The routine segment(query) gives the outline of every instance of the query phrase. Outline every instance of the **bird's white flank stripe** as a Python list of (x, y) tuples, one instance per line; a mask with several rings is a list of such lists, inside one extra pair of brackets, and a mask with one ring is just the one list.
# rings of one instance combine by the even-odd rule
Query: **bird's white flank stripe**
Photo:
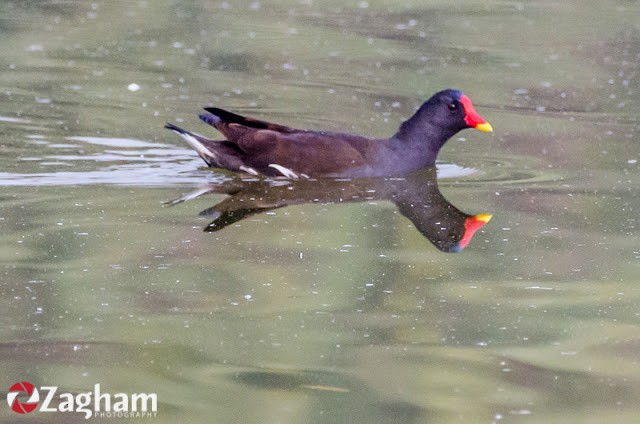
[(254, 169), (243, 165), (239, 167), (239, 169), (252, 175), (259, 175), (259, 173)]
[[(269, 164), (268, 166), (275, 169), (276, 170), (282, 174), (282, 176), (286, 177), (287, 178), (298, 179), (299, 175), (290, 169), (278, 164)], [(303, 174), (301, 174), (305, 176), (307, 175)]]

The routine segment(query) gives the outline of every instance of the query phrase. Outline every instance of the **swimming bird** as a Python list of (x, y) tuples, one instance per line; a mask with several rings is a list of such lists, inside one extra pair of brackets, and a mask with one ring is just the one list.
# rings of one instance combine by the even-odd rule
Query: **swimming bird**
[(225, 137), (221, 140), (213, 140), (169, 123), (165, 127), (177, 133), (193, 147), (208, 166), (256, 175), (277, 176), (292, 178), (347, 178), (389, 176), (401, 176), (423, 168), (434, 167), (439, 150), (450, 138), (463, 129), (474, 128), (484, 132), (492, 132), (492, 126), (477, 113), (469, 97), (459, 90), (447, 89), (434, 94), (407, 120), (401, 124), (399, 130), (392, 136), (386, 139), (378, 139), (345, 133), (297, 129), (240, 115), (215, 107), (204, 108), (207, 112), (199, 116), (201, 120), (212, 126)]

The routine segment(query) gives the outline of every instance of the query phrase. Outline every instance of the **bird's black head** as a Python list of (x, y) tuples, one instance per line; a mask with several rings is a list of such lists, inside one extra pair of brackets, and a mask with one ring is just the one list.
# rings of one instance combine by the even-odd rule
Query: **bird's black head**
[(475, 110), (470, 100), (465, 94), (458, 90), (447, 89), (437, 93), (427, 100), (411, 118), (403, 123), (394, 138), (410, 142), (427, 144), (432, 152), (437, 152), (448, 139), (461, 130), (468, 128), (475, 128), (481, 131), (488, 132), (492, 131), (491, 125), (482, 118)]
[(491, 125), (487, 122), (476, 112), (470, 99), (459, 90), (447, 89), (435, 94), (421, 107), (421, 111), (426, 112), (431, 123), (441, 128), (445, 128), (457, 131), (467, 128), (475, 128), (481, 131), (488, 132), (492, 132)]

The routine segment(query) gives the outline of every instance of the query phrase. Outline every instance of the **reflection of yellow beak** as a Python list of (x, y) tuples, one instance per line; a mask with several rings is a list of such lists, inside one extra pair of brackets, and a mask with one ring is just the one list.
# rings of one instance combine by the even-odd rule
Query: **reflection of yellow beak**
[[(485, 224), (489, 222), (491, 220), (492, 216), (492, 214), (488, 213), (483, 213), (485, 214), (480, 214), (473, 217), (476, 219), (476, 220), (484, 222)], [(488, 123), (489, 127), (491, 130), (490, 126)]]
[(487, 223), (491, 220), (492, 216), (490, 213), (484, 213), (479, 215), (471, 216), (466, 219), (464, 225), (465, 231), (462, 237), (458, 243), (455, 247), (453, 251), (458, 252), (466, 247), (472, 238), (476, 231), (483, 227)]
[(485, 122), (483, 123), (477, 124), (474, 128), (483, 132), (493, 132), (492, 126), (487, 122)]

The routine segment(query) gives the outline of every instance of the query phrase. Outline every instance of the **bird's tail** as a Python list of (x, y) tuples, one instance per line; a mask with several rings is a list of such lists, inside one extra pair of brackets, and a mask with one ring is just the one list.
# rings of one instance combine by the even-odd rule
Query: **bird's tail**
[(207, 144), (213, 143), (212, 141), (199, 134), (188, 131), (168, 122), (164, 127), (176, 133), (188, 143), (210, 167), (216, 160), (216, 155), (211, 150), (207, 148)]

